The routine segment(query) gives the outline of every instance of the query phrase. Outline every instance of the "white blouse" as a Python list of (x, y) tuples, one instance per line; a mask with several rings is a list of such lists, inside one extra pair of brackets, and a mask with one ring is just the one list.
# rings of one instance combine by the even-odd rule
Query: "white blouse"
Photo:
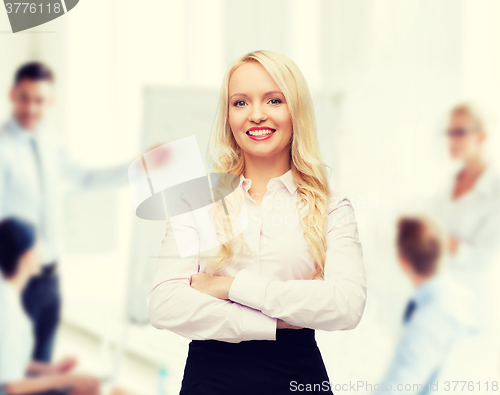
[(458, 199), (453, 199), (456, 175), (449, 180), (435, 198), (433, 205), (433, 213), (440, 221), (448, 233), (456, 238), (459, 242), (457, 252), (450, 257), (450, 263), (447, 269), (451, 270), (455, 274), (459, 274), (469, 281), (471, 277), (481, 277), (488, 274), (498, 255), (500, 240), (500, 175), (495, 167), (491, 164), (486, 167), (484, 172), (477, 181), (473, 188)]
[(500, 293), (494, 289), (498, 287), (495, 280), (498, 275), (500, 236), (500, 174), (493, 164), (489, 164), (472, 189), (457, 199), (453, 199), (453, 191), (455, 186), (456, 174), (453, 174), (435, 197), (431, 205), (431, 214), (440, 221), (447, 233), (457, 239), (459, 243), (456, 252), (447, 259), (444, 269), (473, 291), (477, 301), (475, 309), (483, 314), (485, 325), (495, 324), (500, 326), (500, 316), (498, 311), (500, 307)]
[[(207, 272), (205, 263), (199, 260), (199, 255), (205, 256), (207, 250), (216, 253), (220, 244), (213, 221), (206, 215), (206, 210), (200, 209), (169, 219), (169, 229), (163, 242), (148, 300), (151, 324), (158, 329), (167, 329), (189, 339), (213, 339), (235, 343), (245, 340), (276, 340), (276, 322), (278, 318), (292, 325), (328, 331), (354, 329), (359, 323), (365, 307), (367, 292), (366, 279), (354, 210), (348, 198), (331, 189), (326, 230), (327, 245), (324, 280), (307, 280), (315, 270), (314, 263), (295, 204), (297, 186), (290, 170), (281, 176), (270, 180), (260, 206), (248, 193), (252, 181), (240, 175), (240, 184), (234, 193), (241, 193), (245, 202), (240, 219), (242, 235), (253, 254), (245, 252), (238, 261), (226, 265), (220, 275), (235, 277), (229, 292), (229, 300), (222, 300), (196, 290), (190, 286), (190, 277), (198, 272)], [(184, 204), (189, 205), (190, 198), (184, 197)]]
[(4, 279), (0, 273), (0, 386), (23, 379), (30, 363), (34, 344), (33, 328), (30, 320), (26, 314), (22, 305), (21, 296), (14, 286)]

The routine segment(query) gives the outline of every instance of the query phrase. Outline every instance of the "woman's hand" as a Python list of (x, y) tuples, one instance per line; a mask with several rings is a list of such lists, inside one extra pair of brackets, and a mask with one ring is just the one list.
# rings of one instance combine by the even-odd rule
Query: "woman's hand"
[(63, 359), (56, 363), (50, 364), (35, 361), (31, 361), (27, 369), (27, 374), (31, 376), (50, 375), (65, 374), (69, 372), (74, 369), (78, 362), (77, 358), (69, 356)]
[(6, 393), (14, 395), (15, 394), (30, 394), (51, 392), (53, 390), (69, 387), (72, 389), (68, 392), (72, 395), (100, 395), (100, 381), (98, 378), (86, 375), (76, 375), (69, 373), (67, 374), (63, 374), (45, 375), (33, 378), (26, 378), (13, 382), (7, 383), (5, 386)]
[(58, 373), (62, 374), (67, 373), (74, 369), (78, 363), (78, 361), (76, 357), (68, 356), (59, 361), (59, 362), (52, 365), (54, 372), (54, 373)]
[(228, 296), (229, 290), (234, 279), (234, 277), (218, 276), (200, 272), (190, 277), (192, 278), (190, 283), (191, 287), (201, 292), (215, 297), (224, 300), (228, 300)]
[(289, 324), (284, 321), (280, 319), (277, 319), (277, 329), (303, 329), (303, 327), (293, 325)]
[[(230, 277), (213, 275), (201, 272), (194, 275), (192, 275), (190, 283), (191, 287), (201, 292), (223, 300), (228, 300), (228, 296), (229, 290), (234, 279), (234, 277)], [(281, 319), (277, 319), (277, 329), (303, 329), (303, 327), (292, 325), (287, 323)]]

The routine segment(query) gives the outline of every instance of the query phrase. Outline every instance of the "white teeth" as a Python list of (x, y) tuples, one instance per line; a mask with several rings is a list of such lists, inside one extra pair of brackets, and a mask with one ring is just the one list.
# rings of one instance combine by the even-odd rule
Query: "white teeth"
[(273, 134), (274, 130), (269, 129), (265, 129), (263, 130), (258, 130), (248, 131), (247, 134), (249, 134), (251, 136), (257, 136), (255, 137)]

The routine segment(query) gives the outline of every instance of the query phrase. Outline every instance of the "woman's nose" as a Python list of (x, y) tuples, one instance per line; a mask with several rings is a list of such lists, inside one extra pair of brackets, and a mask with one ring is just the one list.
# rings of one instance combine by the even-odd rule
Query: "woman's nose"
[(260, 122), (266, 119), (267, 119), (267, 115), (264, 113), (260, 107), (261, 106), (254, 106), (249, 116), (249, 120), (255, 122)]

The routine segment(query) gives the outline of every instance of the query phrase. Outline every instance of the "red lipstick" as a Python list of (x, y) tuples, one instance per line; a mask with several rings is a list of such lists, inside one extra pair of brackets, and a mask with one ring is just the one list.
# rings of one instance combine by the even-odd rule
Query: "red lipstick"
[[(259, 141), (265, 140), (271, 138), (274, 134), (276, 130), (268, 127), (262, 126), (264, 127), (253, 127), (247, 130), (246, 135), (247, 133), (248, 137), (252, 139), (252, 140)], [(270, 130), (273, 132), (270, 134), (265, 134), (260, 136), (250, 135), (249, 132), (252, 131), (258, 131), (260, 130)]]

